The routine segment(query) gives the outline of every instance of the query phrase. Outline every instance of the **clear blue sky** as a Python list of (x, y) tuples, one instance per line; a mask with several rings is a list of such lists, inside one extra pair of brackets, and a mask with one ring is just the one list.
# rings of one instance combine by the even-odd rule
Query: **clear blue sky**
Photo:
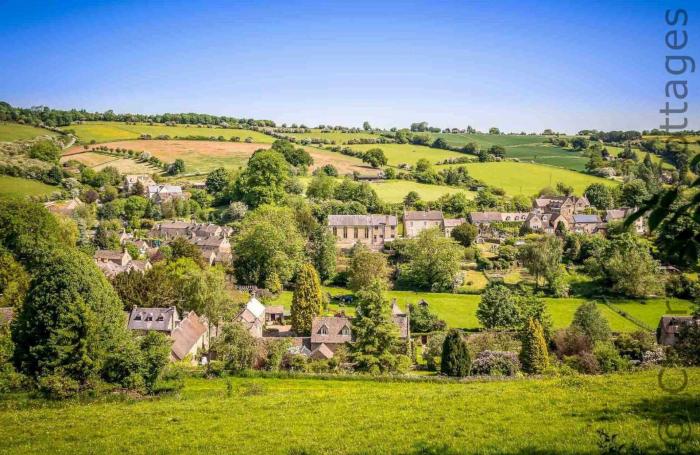
[[(364, 120), (381, 127), (404, 126), (421, 120), (440, 127), (499, 127), (505, 131), (540, 131), (546, 127), (571, 132), (584, 128), (611, 129), (644, 129), (658, 126), (663, 118), (658, 111), (665, 101), (664, 84), (669, 78), (664, 69), (666, 24), (663, 17), (666, 8), (685, 6), (689, 13), (689, 53), (700, 62), (700, 8), (689, 2), (579, 2), (451, 2), (271, 1), (249, 2), (70, 2), (0, 2), (0, 99), (24, 107), (41, 104), (54, 107), (141, 113), (198, 112), (271, 119), (288, 123), (361, 125)], [(700, 86), (692, 74), (688, 101), (690, 128), (700, 129)]]

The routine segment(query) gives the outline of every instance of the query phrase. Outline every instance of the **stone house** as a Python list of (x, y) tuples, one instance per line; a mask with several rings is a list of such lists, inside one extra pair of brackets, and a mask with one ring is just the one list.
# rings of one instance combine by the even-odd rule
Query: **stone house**
[(700, 319), (692, 316), (663, 316), (660, 320), (657, 329), (657, 342), (661, 345), (672, 346), (676, 343), (678, 334), (684, 326), (691, 324), (700, 325)]
[(125, 175), (124, 180), (123, 189), (128, 193), (132, 193), (135, 187), (139, 182), (142, 186), (143, 190), (143, 194), (145, 194), (150, 186), (156, 186), (155, 182), (150, 175), (146, 174), (133, 174), (131, 175)]
[[(619, 208), (617, 209), (610, 209), (605, 211), (604, 220), (606, 223), (617, 222), (622, 222), (630, 215), (635, 212), (636, 209), (628, 208)], [(634, 221), (633, 228), (636, 233), (641, 235), (646, 233), (646, 228), (643, 216)]]
[(404, 236), (408, 238), (415, 238), (424, 230), (435, 228), (439, 228), (444, 231), (444, 217), (442, 211), (434, 210), (432, 211), (405, 211), (403, 216), (404, 228)]
[(459, 218), (451, 219), (448, 218), (444, 219), (444, 232), (446, 237), (451, 237), (451, 234), (455, 227), (465, 223), (466, 222), (466, 218)]
[(598, 232), (603, 226), (603, 222), (597, 214), (575, 214), (571, 215), (572, 221), (570, 228), (575, 232), (580, 233), (592, 234)]
[(383, 248), (385, 242), (395, 240), (397, 236), (397, 217), (392, 215), (329, 215), (328, 220), (328, 226), (335, 238), (336, 246), (342, 249), (348, 249), (353, 247), (357, 243), (363, 244), (374, 250), (379, 250)]
[(262, 338), (265, 324), (265, 306), (253, 296), (246, 304), (240, 313), (236, 316), (235, 320), (243, 325), (254, 338)]
[(185, 197), (181, 187), (176, 185), (149, 185), (147, 188), (147, 197), (157, 203), (162, 203), (173, 199), (177, 199)]

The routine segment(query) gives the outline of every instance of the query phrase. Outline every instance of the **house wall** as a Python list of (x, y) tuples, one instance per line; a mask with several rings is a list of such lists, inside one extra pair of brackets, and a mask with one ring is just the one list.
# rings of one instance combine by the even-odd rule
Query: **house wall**
[(373, 226), (364, 225), (362, 226), (334, 226), (330, 227), (331, 231), (335, 238), (336, 246), (342, 248), (350, 248), (358, 242), (374, 248), (381, 248), (385, 241), (393, 241), (396, 237), (396, 226), (383, 225)]
[(410, 220), (408, 221), (404, 221), (404, 228), (405, 236), (409, 238), (413, 238), (418, 236), (423, 230), (430, 229), (437, 227), (443, 230), (443, 224), (442, 220)]

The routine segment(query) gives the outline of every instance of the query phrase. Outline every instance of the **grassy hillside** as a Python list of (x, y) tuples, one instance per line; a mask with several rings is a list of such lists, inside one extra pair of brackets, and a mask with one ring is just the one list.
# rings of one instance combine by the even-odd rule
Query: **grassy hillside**
[(349, 141), (355, 139), (376, 139), (380, 137), (380, 135), (363, 132), (351, 133), (345, 133), (340, 131), (322, 132), (322, 130), (317, 129), (313, 129), (306, 133), (284, 133), (285, 135), (293, 137), (299, 140), (306, 138), (311, 139), (317, 138), (320, 139), (326, 139), (338, 145), (346, 144)]
[(32, 139), (38, 136), (52, 136), (57, 134), (53, 132), (42, 128), (37, 128), (33, 126), (23, 125), (15, 123), (6, 123), (0, 122), (0, 142), (6, 142), (20, 140)]
[[(130, 454), (134, 453), (343, 454), (376, 453), (429, 454), (486, 453), (599, 453), (597, 429), (618, 435), (618, 443), (635, 444), (642, 453), (657, 453), (665, 449), (656, 427), (667, 418), (690, 423), (692, 438), (682, 446), (686, 454), (700, 452), (700, 368), (687, 368), (688, 386), (681, 395), (671, 395), (657, 386), (657, 370), (611, 375), (462, 382), (380, 382), (369, 380), (269, 379), (257, 378), (189, 379), (179, 395), (143, 400), (116, 397), (92, 402), (48, 402), (15, 395), (5, 395), (0, 403), (0, 435), (3, 441), (3, 454), (45, 453), (68, 454), (111, 453)], [(680, 370), (668, 370), (664, 378), (671, 387), (680, 381)]]
[(402, 202), (405, 196), (411, 191), (416, 191), (424, 201), (433, 201), (438, 199), (445, 194), (453, 194), (459, 192), (466, 194), (470, 199), (474, 197), (476, 193), (465, 190), (446, 186), (430, 185), (403, 180), (391, 180), (369, 184), (374, 188), (378, 195), (383, 201), (391, 203)]
[[(480, 299), (479, 295), (401, 291), (393, 290), (387, 292), (386, 297), (390, 299), (396, 299), (400, 307), (405, 310), (409, 303), (417, 303), (422, 299), (429, 303), (429, 308), (441, 318), (446, 321), (449, 327), (469, 329), (476, 329), (482, 327), (476, 316), (476, 312)], [(673, 312), (680, 314), (689, 314), (692, 308), (690, 302), (674, 299), (670, 311), (666, 306), (666, 299), (650, 299), (645, 301), (619, 300), (610, 300), (614, 305), (643, 321), (652, 327), (656, 327), (661, 316)], [(569, 326), (577, 308), (587, 300), (579, 298), (544, 298), (555, 328), (563, 328)], [(618, 314), (602, 303), (598, 303), (598, 307), (609, 323), (612, 330), (618, 332), (628, 332), (641, 329), (636, 324)], [(274, 303), (290, 308), (292, 293), (285, 290)], [(333, 313), (342, 309), (349, 314), (354, 314), (354, 306), (339, 307), (335, 304), (330, 306), (329, 312)], [(348, 290), (340, 288), (324, 288), (333, 295), (350, 294)]]
[(194, 125), (188, 125), (166, 126), (161, 124), (151, 125), (141, 123), (134, 125), (128, 125), (122, 122), (85, 122), (84, 124), (72, 125), (65, 128), (74, 130), (81, 143), (88, 143), (94, 140), (99, 143), (121, 140), (138, 139), (141, 134), (149, 134), (154, 137), (160, 135), (168, 135), (173, 138), (177, 136), (222, 136), (228, 140), (232, 137), (237, 136), (243, 141), (250, 136), (254, 142), (265, 143), (272, 143), (275, 139), (265, 134), (248, 130), (198, 127)]
[(373, 148), (380, 148), (384, 153), (390, 166), (397, 166), (403, 163), (413, 165), (421, 158), (427, 159), (434, 164), (445, 159), (469, 156), (462, 153), (432, 148), (431, 147), (408, 144), (359, 144), (349, 146), (351, 149), (363, 152)]
[(12, 197), (39, 196), (48, 195), (57, 191), (61, 191), (59, 187), (48, 185), (36, 180), (25, 179), (23, 178), (0, 175), (0, 197)]
[(581, 194), (589, 184), (597, 182), (612, 186), (618, 184), (614, 181), (555, 167), (529, 163), (505, 162), (473, 163), (466, 164), (470, 175), (488, 185), (503, 188), (509, 196), (520, 194), (529, 196), (535, 194), (545, 186), (554, 186), (559, 182), (563, 182), (574, 187), (575, 194)]

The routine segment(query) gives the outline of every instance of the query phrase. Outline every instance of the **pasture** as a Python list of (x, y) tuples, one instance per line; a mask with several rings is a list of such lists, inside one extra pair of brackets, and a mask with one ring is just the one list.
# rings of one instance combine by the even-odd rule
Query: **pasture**
[(611, 186), (617, 185), (615, 181), (556, 167), (530, 163), (522, 163), (505, 161), (503, 162), (469, 163), (465, 165), (468, 169), (470, 175), (488, 185), (504, 189), (509, 196), (521, 194), (528, 196), (534, 195), (543, 188), (549, 186), (554, 187), (559, 181), (574, 187), (574, 193), (581, 195), (588, 185), (595, 183), (601, 183)]
[[(405, 311), (409, 303), (417, 304), (421, 300), (427, 301), (431, 310), (447, 323), (449, 327), (475, 330), (482, 327), (476, 316), (476, 311), (481, 298), (480, 295), (466, 294), (438, 293), (391, 290), (384, 295), (389, 300), (396, 299), (398, 305)], [(673, 299), (672, 310), (668, 310), (664, 299), (650, 299), (643, 302), (623, 299), (609, 299), (614, 305), (643, 321), (652, 327), (656, 327), (661, 316), (675, 310), (678, 314), (690, 314), (691, 308), (690, 302)], [(588, 300), (581, 298), (543, 298), (551, 316), (554, 328), (559, 329), (569, 326), (578, 307)], [(616, 332), (631, 332), (642, 328), (614, 311), (598, 300), (598, 308), (609, 323), (612, 330)], [(283, 291), (278, 298), (270, 303), (285, 306), (288, 310), (291, 305), (292, 291)], [(342, 309), (348, 314), (354, 314), (354, 306), (334, 303), (327, 308), (330, 315)], [(323, 291), (335, 295), (346, 295), (352, 292), (344, 288), (325, 287)]]
[(49, 195), (54, 192), (58, 192), (62, 189), (58, 187), (45, 184), (39, 181), (17, 177), (8, 176), (4, 175), (0, 175), (0, 197), (15, 197), (38, 196), (42, 196)]
[(433, 164), (446, 159), (457, 158), (468, 156), (462, 153), (411, 144), (358, 144), (348, 146), (353, 150), (364, 152), (374, 148), (380, 148), (384, 153), (390, 166), (397, 166), (403, 163), (413, 166), (419, 159), (424, 158), (428, 160)]
[(446, 186), (422, 184), (415, 182), (403, 180), (389, 180), (385, 181), (373, 182), (369, 184), (377, 193), (381, 200), (390, 203), (397, 203), (402, 202), (404, 198), (409, 192), (414, 191), (418, 193), (422, 200), (429, 201), (434, 201), (447, 194), (462, 193), (466, 195), (470, 200), (474, 197), (476, 193), (462, 189)]
[(255, 131), (240, 129), (214, 127), (210, 128), (205, 126), (187, 125), (166, 126), (162, 124), (156, 124), (152, 125), (141, 123), (134, 125), (121, 122), (86, 122), (82, 124), (74, 124), (62, 129), (67, 130), (74, 130), (80, 142), (85, 144), (94, 141), (100, 143), (124, 140), (138, 139), (143, 134), (148, 134), (154, 137), (161, 135), (167, 135), (174, 139), (176, 135), (181, 137), (192, 136), (206, 136), (216, 138), (222, 135), (227, 141), (232, 137), (239, 137), (241, 142), (250, 137), (254, 143), (271, 143), (275, 140), (270, 136)]
[(10, 123), (0, 122), (0, 142), (9, 142), (19, 140), (23, 140), (32, 139), (38, 136), (55, 136), (57, 133), (45, 129), (32, 126), (15, 123)]
[[(682, 444), (683, 454), (700, 452), (700, 368), (686, 368), (688, 384), (682, 393), (673, 396), (657, 385), (657, 369), (608, 375), (454, 381), (432, 379), (408, 381), (375, 381), (368, 377), (351, 379), (267, 378), (186, 379), (182, 392), (153, 399), (113, 397), (83, 401), (48, 402), (24, 395), (6, 394), (0, 400), (0, 433), (5, 454), (47, 453), (66, 454), (118, 453), (123, 454), (152, 453), (325, 454), (395, 453), (410, 454), (505, 453), (599, 453), (597, 430), (619, 435), (617, 443), (635, 444), (641, 453), (658, 453), (666, 448), (656, 429), (665, 420), (689, 422), (690, 438)], [(682, 380), (681, 370), (666, 370), (664, 385), (676, 388)]]
[[(105, 143), (100, 145), (110, 148), (119, 148), (141, 152), (147, 152), (167, 163), (172, 162), (179, 158), (184, 160), (186, 165), (186, 173), (203, 174), (220, 167), (231, 169), (239, 168), (245, 165), (255, 150), (270, 148), (270, 143), (221, 142), (217, 141), (167, 140), (130, 140)], [(350, 174), (354, 171), (364, 174), (373, 174), (377, 172), (356, 158), (338, 154), (313, 147), (304, 147), (315, 160), (312, 169), (328, 164), (333, 164), (341, 174)], [(68, 158), (82, 161), (84, 156), (91, 154), (81, 153), (85, 149), (81, 146), (74, 146), (69, 149), (64, 156), (64, 160)], [(119, 163), (127, 166), (127, 163)], [(134, 162), (133, 160), (122, 160)]]

